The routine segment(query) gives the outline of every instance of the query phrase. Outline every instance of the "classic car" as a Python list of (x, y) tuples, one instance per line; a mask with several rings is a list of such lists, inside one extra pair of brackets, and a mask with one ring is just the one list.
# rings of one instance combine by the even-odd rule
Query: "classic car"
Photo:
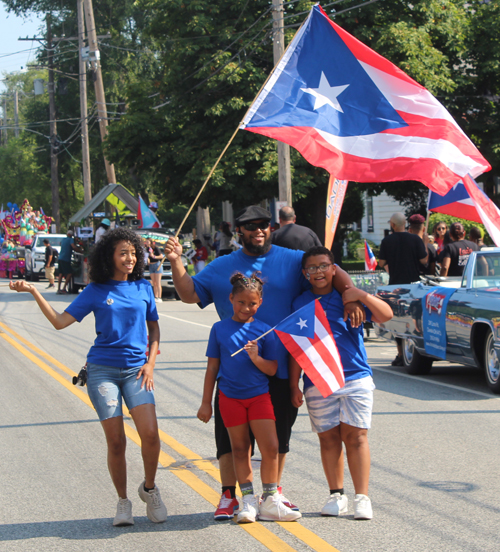
[[(462, 277), (426, 277), (421, 281), (410, 284), (381, 286), (377, 290), (377, 294), (391, 306), (394, 316), (388, 323), (375, 325), (375, 330), (378, 335), (386, 338), (402, 340), (403, 362), (410, 374), (427, 374), (431, 371), (434, 360), (444, 360), (428, 353), (424, 343), (424, 332), (432, 330), (423, 326), (424, 310), (441, 315), (445, 293), (440, 293), (438, 289), (454, 288), (446, 306), (445, 318), (446, 344), (445, 360), (455, 363), (477, 367), (484, 370), (487, 384), (494, 393), (500, 393), (500, 248), (487, 248), (470, 255)], [(439, 286), (432, 294), (431, 289)]]

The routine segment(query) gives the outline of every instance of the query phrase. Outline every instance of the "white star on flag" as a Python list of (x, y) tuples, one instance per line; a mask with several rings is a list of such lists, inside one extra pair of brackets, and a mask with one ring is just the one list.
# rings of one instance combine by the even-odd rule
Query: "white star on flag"
[(311, 88), (303, 88), (302, 90), (307, 93), (312, 95), (316, 98), (314, 106), (314, 111), (327, 104), (338, 111), (344, 113), (337, 98), (349, 85), (335, 86), (331, 87), (324, 73), (322, 71), (319, 86), (317, 89)]
[(305, 327), (307, 327), (307, 320), (302, 320), (304, 319), (299, 318), (299, 322), (297, 322), (297, 326), (298, 324), (301, 330)]

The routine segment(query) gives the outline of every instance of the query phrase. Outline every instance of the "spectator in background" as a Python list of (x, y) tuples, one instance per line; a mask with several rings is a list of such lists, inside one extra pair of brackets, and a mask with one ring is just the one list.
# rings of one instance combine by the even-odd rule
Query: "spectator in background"
[(99, 243), (98, 242), (110, 227), (111, 223), (109, 219), (108, 218), (104, 218), (99, 225), (96, 230), (95, 237), (95, 243)]
[[(61, 240), (60, 252), (58, 258), (59, 273), (58, 282), (58, 294), (63, 294), (67, 293), (67, 288), (69, 281), (72, 276), (72, 268), (71, 263), (73, 251), (81, 252), (81, 250), (75, 243), (74, 238), (74, 234), (72, 230), (68, 230), (67, 237)], [(62, 290), (61, 285), (63, 277), (66, 279)]]
[[(384, 238), (381, 243), (379, 257), (379, 266), (387, 270), (390, 278), (389, 285), (408, 284), (420, 280), (420, 265), (426, 266), (428, 260), (427, 243), (429, 238), (425, 234), (422, 239), (417, 235), (405, 231), (406, 219), (403, 213), (394, 213), (389, 220), (390, 225), (393, 233)], [(401, 339), (397, 339), (397, 355), (392, 362), (392, 366), (403, 366), (402, 346)]]
[(194, 239), (192, 244), (196, 247), (195, 254), (192, 259), (193, 267), (194, 265), (195, 274), (198, 274), (205, 266), (205, 262), (208, 258), (208, 253), (206, 247), (203, 246), (200, 239)]
[(289, 249), (307, 251), (312, 247), (318, 246), (322, 246), (321, 242), (316, 234), (309, 228), (296, 224), (296, 216), (293, 207), (285, 206), (279, 210), (279, 214), (280, 228), (272, 233), (272, 244), (280, 246)]
[(438, 254), (442, 252), (446, 244), (444, 242), (445, 235), (447, 231), (447, 225), (444, 221), (440, 221), (434, 225), (433, 232), (434, 238), (434, 242), (437, 247), (437, 252)]
[(55, 249), (51, 247), (48, 239), (44, 239), (43, 242), (46, 247), (45, 252), (45, 277), (49, 280), (49, 284), (47, 287), (47, 289), (55, 287), (55, 266), (56, 254)]
[(463, 225), (459, 223), (453, 223), (450, 227), (450, 233), (451, 243), (447, 244), (443, 252), (440, 274), (442, 276), (462, 276), (464, 268), (472, 251), (478, 251), (479, 247), (471, 241), (464, 239), (465, 235), (465, 231)]
[(476, 227), (472, 227), (469, 232), (469, 240), (474, 243), (478, 246), (479, 250), (481, 250), (485, 245), (483, 241), (482, 233), (480, 229)]
[(149, 239), (148, 259), (150, 276), (155, 298), (155, 302), (162, 302), (162, 291), (161, 280), (163, 272), (163, 263), (164, 256), (155, 242), (156, 241)]
[(230, 243), (233, 236), (230, 230), (230, 226), (228, 222), (223, 222), (221, 225), (221, 229), (219, 233), (219, 245), (218, 256), (222, 256), (230, 254), (233, 250)]
[[(428, 260), (426, 265), (419, 265), (420, 274), (435, 276), (435, 272), (437, 255), (436, 250), (433, 245), (427, 242)], [(409, 219), (409, 227), (408, 232), (419, 236), (423, 240), (425, 228), (425, 218), (419, 214), (414, 214)]]

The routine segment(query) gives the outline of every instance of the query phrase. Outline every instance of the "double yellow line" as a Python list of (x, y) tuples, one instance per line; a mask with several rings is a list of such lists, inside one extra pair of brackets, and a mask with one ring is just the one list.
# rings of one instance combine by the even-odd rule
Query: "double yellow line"
[[(72, 378), (77, 374), (57, 360), (34, 345), (10, 328), (4, 322), (0, 322), (0, 336), (22, 354), (43, 370), (86, 404), (93, 409), (89, 396), (40, 359), (44, 359)], [(220, 499), (220, 494), (204, 482), (191, 471), (185, 467), (174, 467), (176, 460), (161, 449), (159, 461), (162, 466), (170, 469), (172, 473), (216, 508)], [(181, 456), (209, 475), (220, 483), (220, 476), (219, 471), (214, 465), (186, 447), (160, 429), (159, 433), (161, 441)], [(295, 550), (271, 531), (259, 523), (239, 525), (252, 536), (272, 552), (294, 552)], [(299, 523), (276, 522), (283, 528), (317, 552), (339, 552), (338, 550)], [(137, 445), (141, 446), (139, 434), (133, 426), (124, 420), (125, 434)], [(130, 418), (130, 414), (127, 408), (123, 406), (124, 415)]]

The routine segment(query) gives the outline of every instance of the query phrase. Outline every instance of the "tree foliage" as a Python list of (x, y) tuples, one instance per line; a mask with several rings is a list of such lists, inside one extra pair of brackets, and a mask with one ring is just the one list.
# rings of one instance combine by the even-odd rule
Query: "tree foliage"
[[(116, 169), (118, 180), (135, 192), (154, 197), (165, 214), (180, 204), (190, 204), (220, 153), (230, 139), (273, 66), (272, 45), (272, 7), (269, 0), (221, 0), (212, 3), (201, 0), (102, 0), (94, 3), (97, 34), (111, 33), (111, 38), (99, 40), (110, 127), (105, 150)], [(500, 95), (500, 45), (498, 23), (499, 0), (484, 4), (477, 0), (467, 4), (457, 0), (386, 0), (359, 6), (359, 0), (345, 0), (327, 8), (329, 15), (346, 30), (390, 60), (438, 97), (498, 172), (500, 141), (498, 102)], [(225, 199), (233, 202), (235, 208), (278, 195), (276, 142), (246, 131), (238, 131), (200, 200), (202, 206), (214, 205)], [(56, 100), (59, 120), (58, 131), (61, 143), (59, 158), (64, 208), (76, 210), (83, 198), (77, 121), (79, 116), (78, 65), (76, 42), (60, 41), (54, 51), (60, 89)], [(321, 235), (328, 176), (325, 171), (309, 165), (297, 152), (292, 151), (293, 200), (302, 222), (311, 225)], [(350, 185), (343, 214), (345, 224), (359, 219), (362, 212), (361, 191), (379, 194), (384, 190), (404, 204), (410, 212), (425, 211), (425, 187), (415, 182)], [(77, 36), (75, 2), (66, 0), (2, 0), (9, 9), (21, 15), (30, 10), (52, 14), (54, 36)], [(89, 77), (89, 113), (93, 193), (107, 183), (102, 158), (103, 150), (96, 121), (95, 97)], [(49, 125), (32, 127), (41, 133), (16, 144), (29, 150), (40, 171), (40, 188), (50, 187), (47, 139)], [(288, 43), (314, 2), (300, 0), (285, 3), (284, 17)], [(25, 120), (30, 123), (48, 121), (47, 98), (26, 100)], [(39, 51), (38, 65), (46, 67), (46, 49)], [(484, 178), (491, 192), (492, 179)]]

